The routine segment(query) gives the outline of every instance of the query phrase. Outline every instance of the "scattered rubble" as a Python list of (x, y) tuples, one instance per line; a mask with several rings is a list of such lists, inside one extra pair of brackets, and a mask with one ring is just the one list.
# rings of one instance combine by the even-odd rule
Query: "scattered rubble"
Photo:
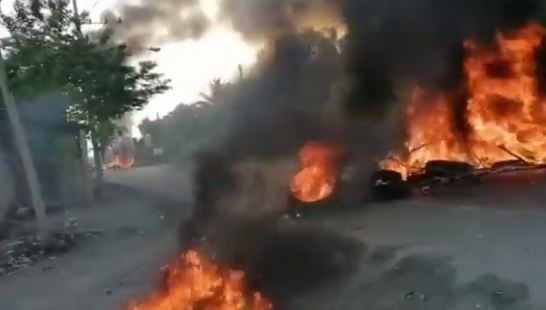
[[(9, 275), (15, 272), (26, 268), (40, 260), (46, 258), (53, 260), (57, 259), (56, 255), (68, 252), (73, 247), (81, 240), (85, 238), (95, 237), (103, 233), (97, 230), (83, 231), (76, 231), (60, 230), (53, 233), (46, 243), (42, 242), (35, 234), (25, 234), (0, 241), (0, 276), (5, 275)], [(53, 269), (53, 267), (45, 267), (41, 270), (46, 271)]]

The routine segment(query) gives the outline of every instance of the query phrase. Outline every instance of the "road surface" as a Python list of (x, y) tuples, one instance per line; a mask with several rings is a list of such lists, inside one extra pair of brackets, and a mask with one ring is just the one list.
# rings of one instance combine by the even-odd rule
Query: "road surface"
[[(267, 245), (265, 250), (273, 251), (265, 268), (271, 270), (271, 278), (292, 290), (274, 296), (285, 309), (396, 310), (467, 310), (471, 309), (504, 310), (546, 310), (546, 269), (544, 265), (546, 254), (546, 210), (543, 206), (544, 185), (534, 184), (521, 189), (510, 187), (492, 187), (460, 192), (457, 199), (417, 199), (392, 203), (357, 206), (349, 209), (312, 213), (294, 222), (290, 220), (290, 227), (314, 227), (288, 242), (293, 248), (280, 246), (283, 241)], [(19, 310), (52, 310), (121, 309), (130, 300), (146, 294), (158, 282), (160, 266), (177, 253), (176, 229), (180, 220), (189, 213), (191, 185), (188, 174), (167, 166), (161, 166), (107, 173), (107, 180), (124, 187), (112, 200), (100, 206), (73, 210), (62, 217), (79, 217), (81, 227), (102, 229), (104, 233), (94, 241), (87, 242), (70, 253), (45, 261), (13, 275), (0, 277), (0, 309)], [(289, 268), (302, 268), (304, 272)]]
[[(71, 218), (77, 218), (80, 230), (99, 230), (103, 234), (93, 239), (84, 241), (69, 253), (41, 261), (35, 265), (11, 275), (0, 277), (0, 310), (69, 310), (122, 309), (130, 300), (144, 296), (159, 282), (160, 268), (176, 254), (178, 246), (176, 232), (179, 221), (189, 213), (188, 198), (179, 193), (189, 193), (189, 189), (182, 187), (188, 184), (178, 178), (175, 182), (169, 178), (173, 175), (173, 170), (162, 167), (156, 167), (124, 172), (108, 172), (105, 177), (111, 188), (107, 189), (107, 197), (105, 202), (92, 206), (70, 209), (66, 213), (53, 215), (58, 225)], [(169, 182), (174, 186), (170, 188), (161, 182)]]

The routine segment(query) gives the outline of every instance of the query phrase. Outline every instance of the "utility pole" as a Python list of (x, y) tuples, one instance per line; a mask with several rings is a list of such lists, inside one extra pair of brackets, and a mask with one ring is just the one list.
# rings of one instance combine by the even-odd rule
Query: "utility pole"
[(0, 49), (0, 88), (2, 95), (3, 102), (6, 108), (11, 125), (15, 143), (23, 165), (24, 174), (30, 191), (32, 206), (34, 210), (37, 222), (37, 232), (42, 242), (46, 241), (49, 236), (49, 232), (50, 228), (45, 209), (45, 204), (42, 196), (39, 182), (24, 129), (16, 106), (14, 98), (8, 87), (6, 72), (2, 52)]
[[(82, 128), (79, 131), (79, 144), (81, 156), (80, 160), (81, 162), (82, 176), (84, 180), (85, 192), (87, 200), (91, 200), (93, 196), (93, 192), (91, 188), (89, 170), (88, 152), (87, 143), (87, 137), (85, 132)], [(83, 33), (81, 29), (81, 21), (79, 17), (79, 12), (77, 2), (77, 0), (72, 0), (73, 12), (73, 17), (77, 35), (83, 38)]]
[(81, 21), (80, 19), (78, 7), (77, 0), (72, 0), (73, 12), (74, 18), (74, 22), (76, 29), (78, 35), (83, 37), (83, 34), (81, 28)]

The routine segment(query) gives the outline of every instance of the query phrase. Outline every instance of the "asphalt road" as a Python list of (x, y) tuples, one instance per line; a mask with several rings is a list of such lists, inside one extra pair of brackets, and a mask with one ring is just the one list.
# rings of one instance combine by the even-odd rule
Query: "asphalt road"
[[(385, 204), (370, 204), (342, 210), (312, 213), (294, 222), (290, 221), (289, 227), (307, 226), (319, 231), (328, 233), (300, 235), (301, 243), (308, 250), (292, 257), (290, 253), (270, 266), (280, 276), (285, 265), (303, 266), (315, 275), (311, 280), (326, 280), (315, 285), (304, 279), (291, 288), (286, 278), (286, 285), (292, 291), (282, 305), (285, 309), (452, 310), (484, 309), (515, 310), (546, 310), (546, 271), (544, 260), (546, 256), (546, 209), (543, 204), (546, 186), (539, 182), (519, 187), (492, 186), (463, 190), (446, 198), (423, 198)], [(190, 182), (187, 174), (168, 166), (162, 166), (107, 173), (108, 180), (124, 187), (123, 194), (100, 206), (73, 210), (61, 217), (78, 217), (82, 227), (102, 229), (105, 234), (69, 253), (40, 263), (10, 276), (0, 277), (0, 309), (25, 310), (122, 309), (128, 300), (145, 295), (157, 282), (160, 266), (177, 252), (176, 230), (179, 220), (189, 213)], [(343, 265), (339, 272), (328, 272), (339, 265)], [(359, 251), (346, 251), (346, 247), (356, 247)]]

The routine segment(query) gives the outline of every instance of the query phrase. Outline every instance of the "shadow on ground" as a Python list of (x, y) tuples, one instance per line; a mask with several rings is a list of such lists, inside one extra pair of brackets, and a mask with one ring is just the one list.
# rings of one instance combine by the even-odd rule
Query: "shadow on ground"
[(437, 310), (441, 309), (450, 310), (477, 309), (500, 310), (529, 310), (533, 309), (528, 303), (529, 294), (527, 285), (502, 279), (494, 275), (488, 274), (483, 275), (468, 283), (461, 284), (457, 283), (457, 270), (451, 263), (450, 258), (419, 256), (409, 256), (401, 258), (397, 258), (398, 249), (393, 247), (385, 247), (374, 250), (366, 259), (366, 267), (352, 279), (353, 284), (332, 307), (332, 303), (324, 303), (330, 305), (323, 307), (318, 306), (314, 309), (348, 309), (399, 310)]

